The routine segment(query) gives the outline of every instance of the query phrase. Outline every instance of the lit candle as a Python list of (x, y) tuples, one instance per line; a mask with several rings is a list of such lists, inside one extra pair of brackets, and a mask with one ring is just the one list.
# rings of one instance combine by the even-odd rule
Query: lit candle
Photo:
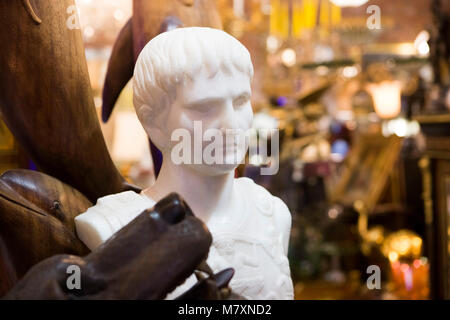
[(333, 4), (331, 6), (331, 22), (333, 26), (339, 25), (341, 21), (341, 8)]
[(310, 29), (314, 28), (316, 26), (317, 16), (318, 4), (318, 0), (304, 0), (304, 15), (306, 27)]
[(329, 29), (328, 28), (330, 24), (330, 11), (331, 13), (330, 2), (329, 4), (328, 0), (322, 0), (320, 6), (320, 26), (325, 29)]
[(292, 33), (294, 37), (300, 37), (302, 32), (302, 30), (304, 27), (304, 14), (302, 5), (300, 1), (296, 1), (293, 3), (292, 16)]

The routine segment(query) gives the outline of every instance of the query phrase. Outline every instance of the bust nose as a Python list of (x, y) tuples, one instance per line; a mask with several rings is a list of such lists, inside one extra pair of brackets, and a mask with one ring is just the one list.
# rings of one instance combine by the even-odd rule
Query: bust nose
[(227, 101), (225, 109), (222, 116), (223, 117), (221, 125), (222, 125), (222, 130), (231, 129), (237, 129), (238, 127), (238, 119), (236, 113), (236, 112), (233, 106), (233, 101), (232, 103), (231, 99)]

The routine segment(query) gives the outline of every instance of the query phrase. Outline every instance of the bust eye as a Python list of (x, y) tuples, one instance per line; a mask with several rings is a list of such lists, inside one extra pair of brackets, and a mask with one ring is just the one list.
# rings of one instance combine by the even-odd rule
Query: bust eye
[(238, 98), (233, 102), (233, 104), (235, 108), (239, 108), (245, 105), (249, 101), (249, 97), (245, 96), (242, 96)]
[(209, 112), (212, 106), (206, 103), (199, 103), (197, 104), (192, 104), (188, 106), (187, 107), (188, 110), (194, 114), (205, 114)]
[(195, 105), (190, 108), (191, 110), (202, 113), (208, 112), (208, 111), (210, 108), (210, 106), (203, 104), (198, 104), (200, 105)]

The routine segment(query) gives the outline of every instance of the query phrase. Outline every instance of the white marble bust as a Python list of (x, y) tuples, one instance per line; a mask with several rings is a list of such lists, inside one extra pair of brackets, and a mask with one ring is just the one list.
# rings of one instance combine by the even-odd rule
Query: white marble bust
[[(198, 27), (177, 29), (159, 35), (150, 41), (142, 51), (136, 63), (133, 83), (135, 108), (143, 127), (163, 154), (162, 168), (155, 184), (138, 194), (130, 191), (108, 196), (98, 199), (97, 204), (75, 219), (78, 236), (90, 249), (94, 249), (144, 210), (151, 207), (170, 192), (177, 192), (185, 199), (197, 217), (206, 223), (214, 239), (207, 261), (215, 273), (230, 266), (236, 270), (230, 285), (232, 290), (248, 299), (293, 299), (293, 289), (287, 254), (291, 223), (291, 215), (285, 204), (248, 178), (234, 178), (234, 170), (244, 157), (247, 146), (229, 142), (225, 139), (219, 150), (223, 153), (222, 162), (213, 163), (193, 160), (181, 162), (174, 159), (174, 149), (180, 141), (173, 141), (173, 133), (180, 128), (194, 135), (195, 123), (200, 123), (204, 132), (211, 128), (224, 134), (228, 129), (245, 130), (250, 129), (253, 118), (251, 102), (251, 80), (253, 76), (253, 67), (249, 52), (238, 40), (220, 30)], [(167, 298), (174, 298), (188, 289), (197, 281), (192, 275)], [(203, 150), (207, 147), (205, 142), (195, 146), (191, 140), (189, 146)]]

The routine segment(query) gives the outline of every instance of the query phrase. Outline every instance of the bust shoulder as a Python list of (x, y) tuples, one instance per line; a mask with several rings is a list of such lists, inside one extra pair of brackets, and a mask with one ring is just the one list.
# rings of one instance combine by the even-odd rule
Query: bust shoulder
[(252, 179), (246, 178), (238, 178), (234, 180), (239, 191), (244, 197), (248, 197), (261, 214), (268, 217), (272, 217), (275, 221), (275, 230), (277, 234), (281, 235), (284, 249), (286, 255), (287, 251), (292, 221), (291, 213), (285, 203), (279, 198), (273, 195), (263, 187), (255, 183)]
[(108, 239), (112, 235), (130, 222), (143, 211), (153, 206), (156, 203), (144, 195), (131, 191), (127, 191), (110, 195), (98, 199), (96, 204), (83, 213), (74, 218), (78, 237), (86, 244), (89, 249), (93, 250)]

